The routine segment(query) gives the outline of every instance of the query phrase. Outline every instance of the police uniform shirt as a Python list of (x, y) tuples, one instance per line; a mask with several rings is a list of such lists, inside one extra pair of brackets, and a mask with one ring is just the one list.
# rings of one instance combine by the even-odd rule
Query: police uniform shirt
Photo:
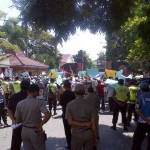
[(60, 104), (62, 106), (62, 110), (63, 114), (62, 113), (63, 117), (65, 117), (66, 109), (67, 104), (73, 100), (75, 99), (75, 95), (74, 92), (66, 90), (61, 96), (60, 99), (61, 99)]
[(16, 110), (15, 116), (16, 118), (17, 123), (21, 123), (25, 126), (30, 127), (35, 127), (40, 124), (42, 119), (42, 114), (40, 113), (47, 113), (48, 111), (46, 107), (46, 105), (44, 101), (34, 98), (30, 97), (27, 97), (26, 99), (18, 103)]
[[(91, 120), (91, 118), (95, 118), (95, 116), (96, 116), (94, 111), (92, 107), (89, 106), (83, 97), (77, 97), (76, 99), (72, 101), (67, 105), (66, 112), (66, 119), (72, 118), (74, 121), (81, 122), (90, 122)], [(87, 129), (80, 127), (72, 127), (72, 135), (75, 134), (79, 134), (85, 131)]]
[(93, 108), (96, 112), (97, 113), (98, 113), (99, 107), (99, 101), (98, 96), (94, 93), (89, 93), (86, 97), (85, 95), (85, 100), (89, 106), (89, 107)]
[(126, 102), (128, 99), (129, 90), (128, 87), (119, 85), (120, 86), (117, 86), (115, 90), (116, 94), (116, 96), (117, 100), (122, 102)]

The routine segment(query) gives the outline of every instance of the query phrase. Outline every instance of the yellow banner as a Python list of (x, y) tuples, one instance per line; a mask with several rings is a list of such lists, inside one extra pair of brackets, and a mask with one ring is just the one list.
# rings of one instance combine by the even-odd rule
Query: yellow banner
[(58, 76), (57, 72), (55, 70), (51, 70), (48, 76), (48, 77), (52, 79), (56, 79)]
[(105, 73), (107, 78), (111, 78), (115, 79), (116, 77), (116, 72), (118, 71), (114, 70), (105, 69)]

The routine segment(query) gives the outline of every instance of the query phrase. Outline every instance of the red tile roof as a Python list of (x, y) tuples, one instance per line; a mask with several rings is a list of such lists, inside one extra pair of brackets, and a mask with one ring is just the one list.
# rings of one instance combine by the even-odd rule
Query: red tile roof
[(60, 62), (60, 66), (62, 66), (67, 63), (74, 63), (74, 60), (72, 55), (68, 54), (62, 54)]
[(10, 63), (10, 67), (17, 67), (30, 68), (37, 69), (35, 68), (40, 69), (48, 69), (49, 67), (49, 66), (39, 62), (31, 59), (27, 57), (22, 53), (18, 53), (14, 54), (7, 54), (0, 58), (3, 58), (1, 59), (9, 58)]

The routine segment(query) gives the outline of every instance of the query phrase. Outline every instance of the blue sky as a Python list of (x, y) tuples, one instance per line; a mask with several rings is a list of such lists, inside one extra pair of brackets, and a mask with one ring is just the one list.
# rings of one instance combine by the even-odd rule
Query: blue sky
[[(76, 54), (78, 50), (86, 50), (90, 57), (91, 58), (94, 60), (97, 58), (97, 54), (102, 51), (106, 51), (105, 50), (104, 46), (106, 46), (105, 35), (103, 34), (98, 34), (100, 33), (95, 34), (91, 34), (89, 30), (84, 31), (77, 30), (76, 34), (69, 37), (68, 41), (64, 42), (63, 43), (63, 44), (58, 46), (59, 49), (61, 53), (68, 54)], [(13, 7), (12, 6), (11, 8), (12, 4), (11, 0), (0, 0), (0, 10), (1, 10), (7, 13), (7, 17), (17, 17), (19, 15), (19, 11), (17, 10)]]

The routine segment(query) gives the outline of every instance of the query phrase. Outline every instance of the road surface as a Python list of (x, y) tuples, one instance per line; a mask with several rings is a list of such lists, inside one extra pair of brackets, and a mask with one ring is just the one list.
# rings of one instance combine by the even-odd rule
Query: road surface
[[(120, 125), (121, 126), (118, 125), (117, 131), (114, 131), (110, 129), (112, 117), (113, 116), (108, 113), (102, 113), (104, 114), (100, 114), (99, 128), (100, 138), (100, 142), (101, 150), (129, 150), (131, 149), (132, 139), (134, 127), (132, 127), (128, 133), (123, 133), (122, 130), (122, 126)], [(61, 118), (61, 110), (58, 110), (58, 115), (50, 120), (44, 127), (46, 132), (48, 136), (47, 145), (47, 150), (65, 150), (65, 144), (66, 146), (62, 121)], [(0, 150), (9, 150), (10, 146), (12, 130), (9, 126), (9, 128), (0, 129)], [(122, 122), (121, 121), (120, 116), (119, 119), (118, 123)], [(145, 142), (144, 146), (146, 144)]]

